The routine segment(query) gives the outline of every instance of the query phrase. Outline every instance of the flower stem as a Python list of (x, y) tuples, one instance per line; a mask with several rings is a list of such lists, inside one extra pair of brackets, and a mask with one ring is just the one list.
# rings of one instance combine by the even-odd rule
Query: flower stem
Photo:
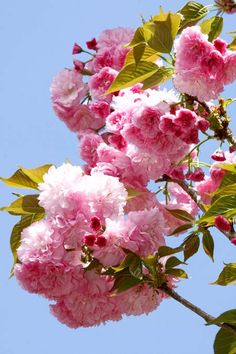
[[(181, 304), (204, 319), (207, 322), (213, 321), (215, 318), (187, 300), (181, 296), (176, 292), (172, 289), (169, 288), (165, 285), (164, 284), (161, 288), (161, 290)], [(225, 329), (236, 335), (236, 328), (228, 324), (224, 323), (218, 324), (216, 324), (216, 325)]]

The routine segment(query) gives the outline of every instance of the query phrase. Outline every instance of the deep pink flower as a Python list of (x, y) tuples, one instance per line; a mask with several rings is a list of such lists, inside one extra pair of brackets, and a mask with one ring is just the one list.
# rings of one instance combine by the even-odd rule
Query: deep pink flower
[(90, 247), (94, 246), (96, 239), (96, 235), (92, 234), (87, 234), (89, 235), (85, 235), (83, 241), (84, 243)]
[(93, 50), (97, 50), (97, 42), (96, 38), (92, 38), (92, 39), (86, 42), (87, 48)]
[(90, 221), (90, 227), (95, 231), (99, 231), (101, 227), (101, 221), (99, 217), (95, 216), (93, 216)]
[(216, 227), (221, 231), (229, 232), (231, 229), (231, 225), (229, 221), (223, 216), (221, 215), (217, 215), (219, 216), (215, 217), (214, 222)]

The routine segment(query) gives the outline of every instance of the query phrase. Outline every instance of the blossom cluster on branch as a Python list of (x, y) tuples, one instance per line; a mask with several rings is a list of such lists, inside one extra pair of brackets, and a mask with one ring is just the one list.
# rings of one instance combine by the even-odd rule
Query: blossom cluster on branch
[[(123, 315), (137, 315), (154, 310), (164, 298), (168, 297), (177, 285), (180, 277), (187, 278), (185, 271), (176, 267), (184, 263), (173, 254), (183, 252), (185, 261), (198, 251), (202, 234), (204, 252), (213, 259), (214, 241), (209, 229), (215, 226), (224, 233), (231, 242), (235, 245), (234, 218), (236, 212), (235, 189), (236, 143), (230, 130), (226, 106), (234, 101), (220, 98), (217, 103), (208, 100), (218, 99), (225, 86), (236, 79), (236, 54), (234, 46), (219, 37), (222, 17), (216, 16), (197, 24), (208, 12), (202, 4), (189, 2), (177, 14), (161, 12), (135, 31), (123, 27), (103, 31), (98, 39), (88, 40), (86, 51), (76, 42), (72, 51), (73, 55), (89, 54), (89, 59), (84, 62), (74, 59), (72, 68), (63, 69), (54, 77), (51, 87), (52, 106), (56, 114), (78, 138), (81, 158), (86, 163), (81, 167), (66, 163), (57, 168), (49, 165), (30, 170), (20, 169), (10, 179), (3, 179), (6, 183), (20, 187), (25, 186), (39, 190), (39, 195), (22, 197), (3, 210), (21, 215), (21, 220), (11, 236), (15, 241), (12, 247), (15, 260), (14, 274), (24, 289), (52, 300), (51, 311), (61, 322), (73, 328), (97, 325), (108, 320), (120, 320)], [(210, 139), (219, 140), (219, 149), (211, 153), (211, 165), (201, 162), (200, 147)], [(166, 235), (182, 235), (187, 229), (190, 233), (176, 250), (166, 246)], [(167, 90), (159, 85), (172, 77), (174, 89)], [(218, 1), (218, 10), (233, 13), (234, 7), (226, 8)], [(219, 276), (218, 284), (231, 283), (224, 274)], [(223, 151), (220, 146), (226, 141), (229, 145), (229, 150)], [(205, 167), (210, 167), (208, 177)], [(165, 42), (161, 39), (163, 30)]]

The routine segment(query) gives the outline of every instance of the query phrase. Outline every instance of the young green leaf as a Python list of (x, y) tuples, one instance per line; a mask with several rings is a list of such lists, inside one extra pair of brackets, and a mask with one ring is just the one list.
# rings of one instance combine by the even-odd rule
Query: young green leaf
[(154, 86), (159, 85), (165, 82), (170, 79), (173, 75), (174, 71), (172, 68), (164, 67), (160, 67), (157, 72), (145, 80), (143, 81), (143, 85), (142, 89), (145, 90)]
[(211, 42), (215, 39), (220, 35), (223, 28), (223, 18), (219, 16), (214, 16), (202, 22), (200, 25), (202, 33), (207, 34), (208, 34), (208, 40)]
[(0, 177), (0, 181), (1, 179), (6, 185), (17, 188), (36, 189), (38, 189), (38, 184), (33, 181), (24, 173), (23, 173), (22, 169), (18, 169), (11, 177), (7, 178)]
[(183, 16), (181, 21), (180, 28), (178, 33), (181, 33), (184, 28), (195, 25), (197, 22), (208, 14), (208, 10), (207, 7), (200, 3), (195, 2), (193, 1), (189, 1), (188, 3), (184, 5), (184, 7), (179, 10), (178, 13), (179, 13)]
[(236, 36), (234, 36), (232, 41), (228, 46), (229, 49), (233, 51), (235, 51), (236, 49)]
[(175, 235), (183, 232), (191, 228), (192, 228), (193, 225), (191, 224), (184, 224), (175, 229), (172, 233), (167, 236), (170, 236)]
[(145, 29), (141, 26), (137, 28), (132, 39), (130, 43), (125, 46), (130, 48), (135, 46), (143, 42), (145, 42), (144, 30)]
[(187, 211), (180, 209), (170, 209), (166, 208), (167, 211), (175, 217), (176, 217), (176, 218), (189, 223), (193, 223), (194, 219), (191, 214), (190, 215)]
[(34, 194), (36, 195), (27, 195), (19, 198), (13, 202), (8, 206), (0, 208), (1, 211), (5, 211), (10, 213), (11, 214), (16, 215), (35, 214), (40, 214), (44, 213), (44, 209), (37, 203), (39, 203), (38, 198), (38, 194)]
[(181, 264), (184, 264), (184, 262), (180, 261), (177, 257), (173, 256), (169, 258), (168, 259), (165, 265), (165, 269), (168, 269), (173, 268)]
[[(155, 62), (158, 58), (160, 55), (160, 53), (156, 52), (157, 51), (151, 48), (146, 44), (145, 43), (145, 48), (143, 53), (142, 56), (141, 60), (144, 61), (151, 62)], [(129, 51), (126, 57), (125, 62), (125, 66), (129, 64), (131, 64), (135, 63), (135, 56), (134, 58), (135, 48), (137, 47), (135, 47)], [(143, 46), (143, 43), (140, 43), (140, 45), (142, 44)]]
[(196, 234), (194, 233), (192, 234), (186, 238), (184, 242), (183, 241), (184, 247), (184, 261), (185, 261), (191, 257), (196, 253), (197, 253), (199, 248), (200, 243), (199, 236)]
[(214, 242), (213, 238), (211, 234), (208, 229), (203, 229), (202, 234), (203, 232), (203, 237), (202, 241), (203, 245), (203, 248), (206, 254), (214, 261)]
[(114, 295), (127, 290), (141, 283), (142, 281), (137, 278), (132, 276), (133, 275), (124, 275), (116, 278), (113, 286), (111, 290), (111, 291)]
[(187, 279), (188, 277), (187, 273), (182, 269), (176, 268), (170, 268), (172, 269), (167, 269), (165, 272), (165, 274), (173, 275), (174, 277), (183, 278)]
[(216, 164), (215, 166), (223, 169), (234, 173), (235, 175), (236, 173), (236, 164), (232, 164), (234, 163), (230, 164)]
[(229, 263), (224, 267), (217, 280), (213, 283), (211, 284), (217, 284), (223, 286), (236, 284), (236, 263)]
[(179, 29), (181, 18), (181, 14), (175, 14), (171, 12), (166, 14), (162, 13), (160, 15), (153, 18), (154, 22), (149, 22), (144, 25), (144, 29), (149, 30), (150, 34), (150, 39), (147, 40), (147, 42), (151, 48), (155, 49), (157, 52), (164, 53), (170, 53), (172, 49), (173, 43)]
[[(35, 214), (23, 215), (18, 223), (15, 224), (12, 230), (12, 231), (10, 239), (11, 250), (13, 255), (14, 260), (14, 264), (16, 263), (18, 259), (17, 256), (17, 248), (20, 246), (21, 234), (24, 228), (28, 227), (29, 226), (33, 223), (40, 220), (44, 217), (45, 214), (43, 213), (39, 213), (41, 214)], [(11, 275), (13, 275), (13, 272), (11, 272)]]
[(174, 248), (173, 248), (166, 246), (160, 246), (158, 250), (158, 253), (159, 257), (163, 257), (173, 254), (181, 252), (183, 249), (183, 247), (182, 246)]
[(222, 215), (226, 217), (231, 217), (235, 215), (236, 215), (236, 196), (234, 193), (233, 195), (229, 195), (218, 198), (210, 207), (207, 211), (198, 221), (198, 223), (207, 222), (209, 225), (214, 224), (214, 218), (218, 215)]
[(115, 80), (112, 84), (111, 86), (106, 93), (106, 94), (118, 91), (125, 88), (129, 87), (137, 83), (139, 83), (143, 81), (154, 74), (160, 68), (155, 64), (150, 62), (142, 61), (140, 61), (137, 66), (135, 63), (127, 65), (120, 71)]
[(207, 325), (218, 324), (224, 323), (236, 325), (236, 309), (232, 309), (234, 310), (229, 310), (223, 313), (219, 316), (213, 320), (208, 322)]
[(54, 166), (51, 164), (46, 164), (32, 169), (28, 169), (21, 167), (21, 169), (25, 175), (26, 175), (34, 182), (38, 184), (39, 183), (43, 182), (43, 178), (44, 174), (46, 174), (51, 166)]
[(236, 354), (236, 335), (227, 330), (223, 328), (221, 328), (217, 334), (215, 338), (214, 345), (214, 354)]

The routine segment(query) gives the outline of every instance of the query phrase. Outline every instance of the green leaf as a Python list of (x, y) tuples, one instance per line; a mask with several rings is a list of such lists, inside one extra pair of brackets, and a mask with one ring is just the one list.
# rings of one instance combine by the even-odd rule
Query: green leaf
[[(145, 48), (142, 57), (142, 61), (155, 62), (158, 58), (161, 55), (153, 49), (151, 48), (146, 44), (145, 43)], [(129, 64), (135, 63), (134, 52), (135, 54), (135, 47), (129, 51), (126, 57), (125, 62), (125, 66)], [(140, 43), (140, 45), (142, 44), (143, 46), (143, 43)]]
[(143, 259), (142, 260), (142, 261), (144, 265), (149, 271), (151, 274), (155, 276), (157, 273), (157, 268), (156, 270), (157, 262), (156, 256), (151, 255)]
[(236, 354), (236, 335), (225, 329), (221, 328), (217, 334), (214, 343), (214, 354)]
[(229, 49), (233, 51), (235, 51), (236, 49), (236, 36), (234, 36), (232, 41), (228, 46)]
[(191, 228), (192, 228), (193, 225), (191, 224), (186, 224), (182, 225), (175, 229), (172, 233), (167, 236), (170, 236), (175, 235), (185, 231)]
[(145, 80), (143, 81), (143, 85), (142, 89), (145, 90), (151, 87), (162, 84), (163, 83), (170, 79), (173, 75), (174, 71), (172, 68), (164, 67), (160, 67), (157, 72)]
[(203, 245), (203, 248), (206, 254), (214, 261), (214, 242), (213, 238), (210, 233), (209, 230), (205, 229), (201, 232), (203, 233), (203, 237), (202, 241)]
[(223, 196), (232, 195), (236, 194), (236, 182), (235, 184), (231, 184), (223, 188), (219, 188), (218, 191), (217, 189), (212, 199), (213, 204), (218, 198), (219, 198)]
[(191, 223), (189, 222), (193, 223), (194, 219), (191, 214), (190, 215), (187, 211), (180, 209), (170, 209), (166, 208), (167, 211), (171, 214), (178, 219), (179, 219), (186, 222)]
[(215, 166), (223, 169), (234, 173), (235, 175), (236, 173), (236, 164), (216, 164)]
[(44, 174), (46, 174), (51, 166), (54, 166), (51, 164), (46, 164), (32, 169), (28, 169), (21, 167), (21, 169), (25, 175), (26, 175), (34, 182), (38, 184), (39, 183), (43, 182), (43, 178)]
[(213, 320), (208, 322), (207, 325), (218, 324), (224, 323), (231, 324), (236, 324), (236, 309), (232, 309), (234, 310), (229, 310), (223, 313), (219, 316)]
[(184, 261), (185, 261), (194, 255), (198, 251), (200, 243), (199, 236), (196, 234), (194, 233), (192, 234), (186, 238), (183, 244), (184, 244)]
[(233, 195), (229, 195), (221, 197), (216, 200), (202, 217), (197, 221), (198, 223), (207, 222), (208, 224), (209, 225), (214, 224), (214, 218), (218, 215), (223, 215), (227, 218), (236, 215), (236, 196), (235, 194)]
[(33, 169), (26, 169), (22, 167), (15, 172), (11, 177), (7, 178), (0, 177), (0, 181), (1, 180), (6, 184), (12, 187), (21, 188), (38, 189), (38, 183), (42, 182), (43, 180), (43, 176), (48, 170), (52, 165), (50, 164), (46, 164)]
[(165, 274), (173, 275), (173, 276), (181, 278), (186, 278), (184, 279), (188, 278), (188, 276), (186, 272), (182, 269), (176, 268), (170, 268), (172, 269), (167, 269), (165, 272)]
[(5, 211), (10, 213), (11, 214), (16, 215), (35, 214), (40, 214), (44, 213), (44, 209), (38, 204), (38, 194), (34, 194), (36, 195), (28, 195), (19, 198), (10, 204), (9, 206), (0, 208), (1, 211)]
[(183, 247), (182, 246), (174, 248), (173, 248), (166, 246), (160, 246), (158, 250), (158, 253), (159, 257), (163, 257), (173, 254), (178, 253), (183, 250)]
[(141, 26), (137, 28), (132, 39), (130, 43), (125, 46), (127, 47), (133, 47), (143, 42), (145, 42), (144, 32), (144, 28)]
[(236, 284), (236, 263), (229, 263), (224, 267), (217, 280), (213, 283), (211, 284), (217, 284), (223, 286)]
[(149, 22), (144, 25), (144, 29), (150, 31), (150, 39), (146, 39), (146, 40), (150, 47), (161, 53), (170, 53), (172, 49), (173, 43), (178, 31), (181, 20), (181, 14), (175, 14), (170, 12), (166, 14), (162, 13), (160, 15), (153, 18), (154, 22)]
[(218, 16), (214, 16), (202, 22), (200, 25), (202, 33), (207, 34), (208, 34), (208, 40), (211, 42), (215, 39), (220, 35), (223, 28), (223, 18)]
[(106, 94), (118, 91), (125, 88), (129, 87), (137, 83), (139, 83), (143, 81), (154, 74), (159, 68), (156, 64), (150, 62), (142, 61), (137, 65), (134, 63), (126, 66), (121, 70), (113, 83), (106, 93)]
[(115, 267), (111, 267), (114, 271), (114, 275), (122, 271), (127, 268), (128, 268), (131, 275), (141, 280), (143, 278), (142, 269), (142, 265), (141, 258), (137, 255), (133, 253), (128, 253), (124, 260), (123, 261), (120, 265)]
[(184, 7), (179, 10), (178, 13), (180, 13), (183, 17), (181, 21), (180, 28), (178, 33), (181, 33), (184, 28), (195, 25), (197, 22), (208, 14), (208, 10), (207, 7), (200, 3), (195, 2), (193, 1), (189, 1), (188, 3), (184, 5)]
[[(17, 249), (20, 245), (21, 238), (21, 234), (24, 228), (28, 227), (29, 226), (33, 223), (40, 220), (44, 217), (45, 214), (43, 213), (39, 214), (37, 214), (23, 215), (18, 223), (15, 224), (12, 230), (10, 241), (11, 249), (13, 255), (14, 261), (13, 268), (14, 266), (14, 264), (17, 263), (18, 260), (17, 255)], [(11, 277), (13, 274), (13, 269), (11, 272)]]
[(144, 194), (148, 192), (142, 191), (138, 191), (134, 189), (131, 188), (127, 188), (128, 196), (128, 200), (129, 200)]
[(132, 276), (133, 275), (122, 275), (124, 276), (117, 277), (111, 290), (111, 293), (112, 291), (114, 295), (127, 290), (141, 283), (142, 281), (137, 278)]
[(27, 175), (23, 173), (22, 169), (18, 169), (11, 177), (7, 178), (0, 177), (0, 181), (1, 180), (7, 185), (12, 187), (21, 188), (38, 189), (38, 184), (31, 180)]
[(165, 265), (165, 269), (168, 269), (173, 268), (181, 264), (184, 264), (184, 262), (180, 261), (177, 257), (173, 256), (169, 258), (168, 259)]
[(234, 184), (236, 183), (236, 173), (228, 172), (224, 175), (224, 176), (221, 183), (219, 188), (222, 188), (229, 185)]
[(139, 44), (133, 48), (133, 55), (136, 65), (140, 62), (143, 56), (145, 51), (146, 45), (145, 43), (141, 43)]

